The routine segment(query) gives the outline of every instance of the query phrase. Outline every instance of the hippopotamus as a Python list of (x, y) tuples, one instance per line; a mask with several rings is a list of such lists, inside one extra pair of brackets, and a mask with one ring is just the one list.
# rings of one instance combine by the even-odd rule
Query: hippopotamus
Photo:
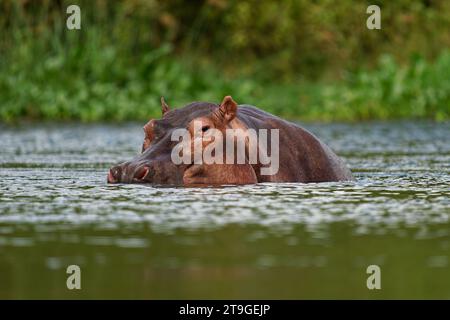
[[(231, 96), (226, 96), (221, 103), (194, 102), (177, 109), (171, 109), (161, 97), (162, 119), (150, 119), (143, 128), (145, 135), (142, 147), (142, 152), (133, 159), (111, 167), (107, 177), (108, 183), (148, 183), (156, 185), (191, 186), (255, 184), (269, 182), (273, 183), (292, 182), (311, 183), (353, 180), (352, 174), (345, 164), (330, 148), (311, 133), (294, 123), (290, 122), (250, 105), (238, 105)], [(225, 142), (223, 146), (217, 144), (217, 148), (210, 154), (222, 161), (231, 152), (230, 159), (226, 158), (227, 161), (203, 162), (196, 156), (195, 143), (204, 152), (215, 140)], [(245, 135), (241, 150), (245, 150), (245, 155), (233, 154), (237, 146), (229, 147), (229, 141), (235, 142), (241, 135)], [(266, 137), (269, 143), (250, 146), (248, 132), (257, 132), (251, 137)], [(272, 168), (267, 169), (271, 165), (267, 162), (269, 151), (272, 146), (271, 157), (279, 162)], [(175, 140), (173, 134), (183, 129), (186, 133), (184, 142), (180, 143), (180, 133)], [(230, 130), (236, 134), (231, 140), (224, 140)], [(186, 162), (174, 161), (174, 156), (177, 152)], [(239, 156), (241, 161), (235, 161)]]

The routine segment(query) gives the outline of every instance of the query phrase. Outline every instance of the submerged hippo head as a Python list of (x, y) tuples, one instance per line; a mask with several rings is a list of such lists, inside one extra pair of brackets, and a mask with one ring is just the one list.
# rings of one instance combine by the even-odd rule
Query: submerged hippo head
[[(172, 151), (180, 142), (173, 139), (174, 134), (181, 129), (188, 133), (193, 147), (195, 137), (202, 137), (213, 132), (223, 132), (230, 126), (232, 121), (235, 127), (238, 120), (236, 119), (237, 105), (230, 96), (226, 96), (220, 104), (200, 102), (192, 103), (180, 109), (171, 110), (161, 97), (162, 111), (162, 119), (151, 119), (144, 127), (145, 136), (142, 148), (142, 153), (130, 161), (122, 163), (111, 168), (107, 179), (108, 183), (149, 183), (161, 185), (230, 184), (255, 183), (257, 179), (252, 167), (248, 164), (198, 164), (194, 162), (194, 151), (189, 155), (183, 155), (190, 160), (180, 163), (173, 160)], [(202, 146), (204, 147), (210, 142), (202, 140)]]

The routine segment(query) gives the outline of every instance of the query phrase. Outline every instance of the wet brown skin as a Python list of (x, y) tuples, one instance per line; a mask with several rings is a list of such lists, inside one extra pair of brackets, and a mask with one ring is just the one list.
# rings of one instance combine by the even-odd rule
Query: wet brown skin
[[(108, 183), (150, 183), (158, 185), (171, 185), (198, 186), (236, 184), (251, 184), (261, 182), (320, 182), (353, 180), (351, 173), (341, 159), (327, 146), (312, 134), (295, 124), (279, 118), (250, 105), (237, 105), (229, 95), (223, 99), (222, 104), (217, 104), (202, 102), (194, 102), (182, 108), (171, 110), (162, 98), (162, 118), (157, 120), (150, 120), (144, 127), (145, 137), (142, 149), (142, 153), (130, 161), (125, 162), (111, 168), (108, 177)], [(202, 132), (206, 132), (212, 128), (222, 131), (224, 135), (227, 128), (240, 129), (279, 129), (279, 171), (273, 175), (260, 175), (261, 164), (187, 164), (175, 165), (171, 160), (171, 151), (178, 141), (171, 141), (171, 133), (178, 128), (186, 128), (194, 135), (193, 120), (202, 122)], [(209, 142), (204, 142), (204, 146)]]

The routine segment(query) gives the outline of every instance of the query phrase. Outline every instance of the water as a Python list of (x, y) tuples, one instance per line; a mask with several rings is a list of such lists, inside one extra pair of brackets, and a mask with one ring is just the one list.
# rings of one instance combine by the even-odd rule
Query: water
[[(449, 123), (385, 123), (305, 125), (345, 159), (356, 177), (356, 182), (309, 184), (264, 184), (252, 186), (213, 188), (156, 188), (145, 185), (106, 185), (106, 172), (110, 165), (130, 158), (139, 151), (143, 137), (140, 125), (29, 125), (18, 128), (0, 127), (0, 298), (290, 298), (450, 298), (450, 128)], [(82, 289), (70, 291), (66, 286), (66, 267), (73, 264), (80, 265)], [(366, 268), (373, 263), (381, 268), (381, 290), (368, 290)]]

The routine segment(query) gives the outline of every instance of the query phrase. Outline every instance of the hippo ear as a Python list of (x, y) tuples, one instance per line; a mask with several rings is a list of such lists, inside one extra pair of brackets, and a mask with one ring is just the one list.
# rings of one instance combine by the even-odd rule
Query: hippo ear
[(167, 103), (165, 102), (164, 97), (161, 97), (161, 101), (162, 115), (163, 115), (169, 111), (170, 111), (170, 109)]
[(230, 121), (236, 116), (237, 108), (237, 103), (233, 100), (231, 96), (225, 96), (219, 108), (219, 109), (225, 120)]

